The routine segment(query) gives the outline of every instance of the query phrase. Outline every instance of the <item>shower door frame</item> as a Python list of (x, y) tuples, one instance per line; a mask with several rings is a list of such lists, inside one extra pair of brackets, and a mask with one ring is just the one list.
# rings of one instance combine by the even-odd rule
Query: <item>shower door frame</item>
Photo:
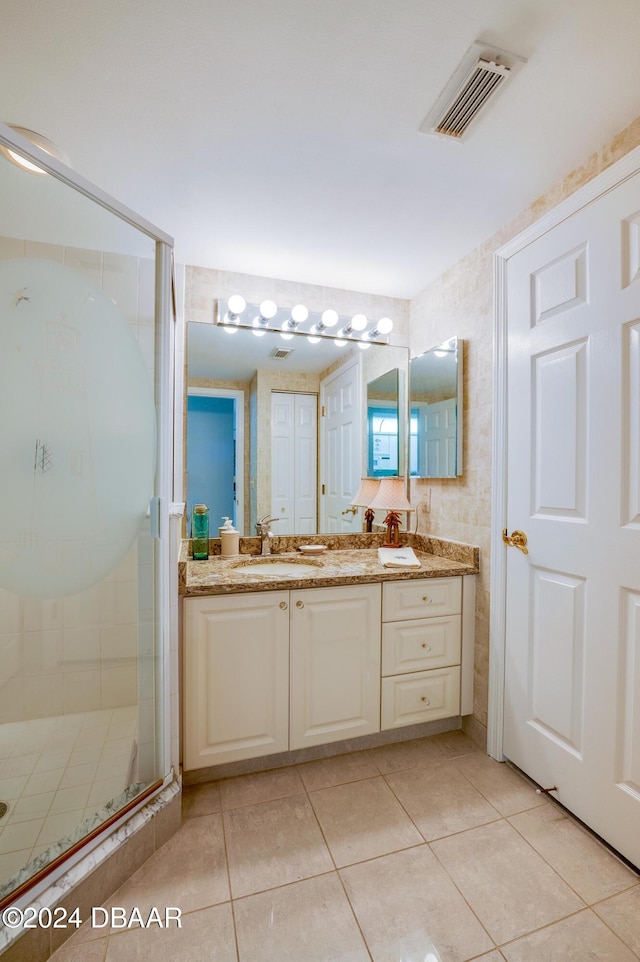
[(155, 493), (151, 503), (151, 532), (163, 547), (154, 563), (154, 573), (157, 602), (155, 608), (158, 669), (156, 688), (162, 711), (156, 736), (161, 745), (162, 775), (135, 799), (79, 842), (44, 867), (0, 902), (0, 908), (10, 904), (20, 906), (38, 895), (100, 844), (176, 778), (171, 756), (171, 729), (170, 696), (171, 687), (170, 634), (170, 615), (171, 593), (169, 561), (169, 520), (173, 479), (172, 423), (173, 419), (172, 381), (176, 311), (173, 275), (173, 238), (32, 143), (0, 121), (0, 145), (16, 151), (60, 181), (152, 239), (155, 244), (155, 401), (157, 432), (157, 459)]

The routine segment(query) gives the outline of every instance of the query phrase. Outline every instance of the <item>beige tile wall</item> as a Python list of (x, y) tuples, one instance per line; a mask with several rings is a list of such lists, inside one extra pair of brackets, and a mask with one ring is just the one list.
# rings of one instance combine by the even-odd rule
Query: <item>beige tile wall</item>
[[(73, 596), (50, 600), (22, 597), (0, 588), (0, 723), (136, 704), (141, 697), (154, 702), (146, 677), (138, 674), (139, 643), (146, 646), (150, 671), (153, 678), (153, 638), (142, 637), (151, 612), (151, 637), (153, 612), (152, 545), (143, 537), (104, 581)], [(130, 256), (58, 246), (0, 237), (0, 258), (35, 257), (51, 259), (78, 270), (114, 300), (129, 323), (151, 373), (154, 368), (154, 330), (155, 270), (153, 261)], [(138, 634), (139, 610), (143, 616), (140, 638)]]
[(423, 290), (411, 303), (410, 324), (411, 354), (418, 354), (455, 334), (465, 340), (464, 365), (464, 474), (462, 478), (443, 481), (413, 481), (411, 499), (415, 506), (425, 497), (430, 498), (430, 511), (418, 507), (419, 531), (472, 543), (481, 547), (481, 573), (478, 580), (477, 607), (474, 717), (485, 726), (487, 721), (489, 636), (489, 593), (490, 575), (493, 355), (493, 255), (496, 250), (640, 143), (640, 117), (512, 221)]

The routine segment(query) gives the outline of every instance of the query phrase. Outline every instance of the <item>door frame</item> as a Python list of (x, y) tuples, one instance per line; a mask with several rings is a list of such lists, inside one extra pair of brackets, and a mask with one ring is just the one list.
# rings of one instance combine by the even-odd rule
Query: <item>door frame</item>
[[(236, 467), (236, 526), (240, 533), (244, 532), (244, 504), (245, 470), (244, 443), (244, 391), (218, 388), (187, 386), (187, 396), (198, 396), (232, 398), (236, 400), (235, 411)], [(188, 487), (184, 490), (187, 495)], [(186, 441), (188, 445), (188, 431)]]
[(507, 525), (507, 492), (508, 488), (507, 465), (507, 357), (508, 335), (507, 298), (508, 263), (510, 258), (583, 208), (594, 202), (640, 171), (640, 147), (636, 147), (540, 218), (494, 253), (494, 309), (492, 475), (492, 523), (491, 538), (489, 672), (487, 748), (489, 756), (503, 761), (506, 630), (506, 548), (502, 540), (502, 531)]

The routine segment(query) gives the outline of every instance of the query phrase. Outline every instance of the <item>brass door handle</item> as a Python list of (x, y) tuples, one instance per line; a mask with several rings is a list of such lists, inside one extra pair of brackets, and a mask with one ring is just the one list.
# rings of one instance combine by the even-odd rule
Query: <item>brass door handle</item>
[(343, 514), (341, 515), (351, 514), (356, 515), (357, 511), (357, 507), (352, 505), (351, 505), (341, 512)]
[(522, 551), (524, 555), (528, 554), (528, 550), (527, 546), (528, 540), (526, 534), (520, 530), (514, 530), (512, 534), (508, 536), (506, 527), (502, 533), (503, 542), (508, 546), (513, 546)]

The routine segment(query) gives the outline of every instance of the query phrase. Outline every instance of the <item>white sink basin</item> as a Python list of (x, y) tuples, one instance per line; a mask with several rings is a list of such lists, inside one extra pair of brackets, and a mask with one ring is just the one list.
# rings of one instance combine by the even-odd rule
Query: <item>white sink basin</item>
[(313, 564), (291, 560), (286, 560), (261, 558), (258, 560), (248, 560), (234, 565), (234, 569), (253, 574), (268, 575), (310, 575), (317, 574), (321, 564)]

